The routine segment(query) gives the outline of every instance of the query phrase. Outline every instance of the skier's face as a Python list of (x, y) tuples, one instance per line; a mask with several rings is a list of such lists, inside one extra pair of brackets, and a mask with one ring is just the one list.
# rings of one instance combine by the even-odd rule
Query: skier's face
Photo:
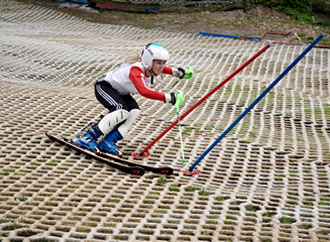
[(155, 60), (153, 61), (153, 65), (152, 69), (155, 74), (158, 75), (162, 74), (163, 70), (165, 66), (166, 61), (162, 60)]

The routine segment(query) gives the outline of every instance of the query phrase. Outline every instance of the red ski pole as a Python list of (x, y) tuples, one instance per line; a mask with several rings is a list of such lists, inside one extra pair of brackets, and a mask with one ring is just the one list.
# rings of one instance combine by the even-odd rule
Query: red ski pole
[[(202, 98), (188, 110), (180, 117), (180, 120), (183, 120), (186, 116), (203, 102), (214, 93), (231, 79), (259, 56), (271, 46), (268, 44), (264, 47), (246, 62), (229, 76), (223, 81)], [(142, 158), (147, 157), (151, 154), (144, 155), (145, 152), (151, 147), (161, 138), (171, 129), (178, 123), (178, 120), (174, 122), (165, 130), (155, 139), (143, 150), (142, 150), (140, 154), (132, 153), (132, 156)]]

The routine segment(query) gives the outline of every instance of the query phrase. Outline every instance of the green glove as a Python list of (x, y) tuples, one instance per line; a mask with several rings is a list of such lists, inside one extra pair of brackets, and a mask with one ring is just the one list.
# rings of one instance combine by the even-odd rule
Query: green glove
[(180, 106), (183, 104), (184, 100), (184, 94), (183, 92), (179, 90), (178, 92), (177, 90), (177, 94), (176, 98), (175, 103), (174, 105), (177, 110), (179, 109), (179, 105)]
[(187, 65), (186, 69), (180, 68), (182, 67), (178, 68), (178, 71), (182, 74), (178, 77), (181, 79), (189, 79), (193, 76), (194, 72), (192, 68), (188, 66)]

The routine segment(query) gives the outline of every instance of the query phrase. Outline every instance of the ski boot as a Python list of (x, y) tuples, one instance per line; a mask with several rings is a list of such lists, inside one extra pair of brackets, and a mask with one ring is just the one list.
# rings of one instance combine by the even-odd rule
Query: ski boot
[(97, 124), (96, 124), (83, 135), (83, 136), (73, 142), (75, 143), (79, 146), (85, 149), (86, 149), (99, 153), (99, 151), (96, 143), (98, 139), (102, 134), (102, 133), (97, 126)]
[(122, 137), (120, 133), (119, 133), (117, 129), (113, 129), (97, 144), (98, 149), (103, 152), (113, 155), (114, 155), (121, 158), (123, 156), (121, 152), (118, 149), (115, 144), (118, 140), (122, 139)]

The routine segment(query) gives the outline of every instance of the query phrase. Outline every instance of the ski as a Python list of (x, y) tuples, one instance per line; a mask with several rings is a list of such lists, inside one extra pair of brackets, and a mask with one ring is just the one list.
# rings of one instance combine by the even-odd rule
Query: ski
[(121, 163), (126, 164), (130, 166), (139, 166), (143, 168), (144, 170), (149, 171), (160, 174), (169, 175), (173, 174), (173, 168), (169, 167), (156, 167), (148, 165), (146, 165), (131, 161), (121, 158), (117, 157), (117, 156), (102, 152), (101, 151), (101, 156), (106, 158), (113, 159), (118, 162)]
[(131, 174), (138, 175), (142, 175), (145, 173), (145, 169), (141, 166), (127, 166), (117, 162), (115, 162), (119, 160), (118, 159), (126, 161), (123, 159), (119, 158), (115, 156), (111, 156), (111, 157), (114, 161), (109, 160), (93, 152), (82, 148), (72, 143), (70, 139), (64, 138), (66, 137), (60, 138), (58, 137), (45, 132), (46, 135), (50, 140), (55, 141), (66, 146), (74, 149), (88, 156), (106, 164), (121, 171)]

